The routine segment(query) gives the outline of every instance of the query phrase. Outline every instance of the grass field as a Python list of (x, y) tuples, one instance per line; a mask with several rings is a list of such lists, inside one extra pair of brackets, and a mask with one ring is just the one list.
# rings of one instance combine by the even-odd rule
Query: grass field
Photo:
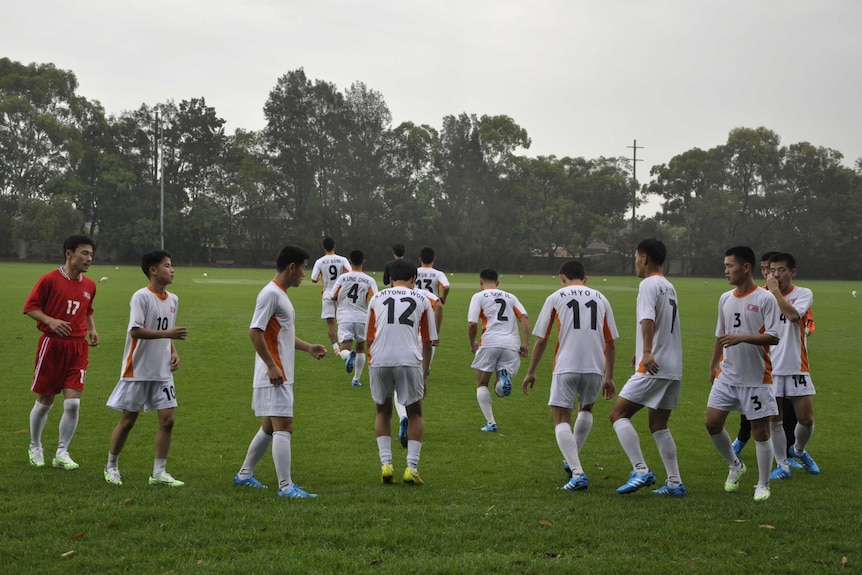
[[(318, 500), (284, 501), (270, 491), (235, 488), (231, 480), (259, 423), (250, 409), (253, 350), (246, 334), (256, 294), (273, 274), (267, 270), (178, 268), (172, 290), (180, 297), (179, 324), (189, 326), (189, 339), (176, 344), (183, 363), (175, 378), (179, 403), (168, 470), (188, 484), (181, 489), (149, 487), (156, 415), (142, 414), (119, 461), (125, 485), (110, 487), (102, 478), (110, 434), (119, 416), (104, 405), (118, 377), (130, 295), (146, 281), (139, 268), (94, 265), (89, 276), (111, 278), (97, 286), (96, 323), (103, 343), (92, 351), (79, 428), (69, 450), (82, 468), (74, 473), (27, 464), (28, 415), (35, 398), (29, 389), (38, 334), (33, 322), (20, 312), (35, 279), (52, 266), (2, 263), (1, 350), (4, 392), (0, 398), (0, 573), (656, 573), (862, 573), (862, 495), (859, 424), (862, 299), (850, 298), (853, 283), (798, 281), (814, 290), (817, 331), (810, 341), (816, 396), (817, 429), (809, 449), (823, 470), (818, 477), (795, 470), (793, 480), (773, 483), (771, 500), (756, 504), (751, 500), (757, 471), (752, 445), (742, 453), (751, 470), (735, 495), (722, 490), (727, 467), (710, 442), (703, 425), (718, 295), (728, 287), (723, 278), (673, 279), (679, 294), (685, 356), (684, 396), (671, 421), (688, 498), (667, 500), (645, 490), (623, 497), (613, 491), (626, 479), (631, 468), (606, 417), (612, 403), (598, 400), (593, 431), (580, 456), (592, 483), (586, 492), (559, 491), (565, 480), (547, 406), (551, 353), (543, 359), (534, 393), (494, 400), (500, 434), (482, 434), (466, 328), (467, 303), (478, 287), (477, 274), (455, 274), (425, 404), (426, 430), (420, 467), (425, 486), (381, 485), (373, 425), (374, 411), (364, 371), (362, 388), (352, 388), (342, 362), (331, 355), (318, 362), (301, 353), (297, 360), (293, 477), (300, 485), (321, 495)], [(593, 277), (588, 284), (603, 291), (612, 302), (620, 332), (615, 380), (619, 389), (631, 373), (637, 277)], [(298, 312), (298, 337), (328, 346), (324, 321), (320, 320), (319, 287), (307, 280), (289, 294)], [(558, 281), (549, 276), (503, 276), (500, 286), (518, 295), (533, 319)], [(662, 482), (666, 475), (642, 413), (634, 418), (648, 463)], [(48, 456), (55, 449), (61, 405), (56, 403), (43, 436)], [(258, 468), (258, 478), (275, 488), (275, 473), (268, 455)], [(403, 471), (405, 450), (393, 443), (396, 473)], [(728, 428), (734, 436), (738, 417), (730, 415)]]

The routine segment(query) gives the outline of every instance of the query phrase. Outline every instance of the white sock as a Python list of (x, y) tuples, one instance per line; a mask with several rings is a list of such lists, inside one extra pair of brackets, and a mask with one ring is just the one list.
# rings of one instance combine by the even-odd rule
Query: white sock
[(575, 438), (572, 429), (568, 423), (559, 423), (554, 429), (558, 446), (564, 458), (568, 464), (572, 472), (572, 476), (576, 477), (584, 472), (579, 457)]
[(109, 453), (107, 462), (106, 469), (118, 468), (118, 460), (119, 454), (113, 454)]
[(42, 445), (41, 436), (48, 419), (48, 415), (53, 405), (45, 405), (36, 401), (30, 413), (30, 431), (31, 435), (30, 448), (35, 449), (41, 449)]
[(677, 447), (669, 429), (665, 429), (657, 431), (653, 434), (659, 453), (665, 467), (668, 485), (675, 487), (681, 483), (677, 453)]
[(646, 474), (649, 469), (646, 465), (644, 459), (640, 445), (638, 435), (629, 418), (622, 418), (617, 420), (613, 424), (613, 428), (617, 435), (621, 445), (629, 458), (633, 468), (639, 475)]
[(777, 465), (786, 468), (787, 450), (787, 439), (783, 427), (783, 421), (770, 421), (771, 434), (771, 438), (775, 460)]
[(392, 464), (391, 436), (377, 436), (377, 441), (379, 456), (381, 465)]
[(756, 448), (756, 456), (758, 467), (759, 476), (758, 483), (765, 486), (769, 486), (769, 477), (771, 470), (771, 466), (774, 455), (772, 442), (768, 440), (763, 442), (757, 441), (755, 442)]
[(272, 454), (279, 483), (279, 489), (283, 491), (288, 490), (292, 484), (291, 477), (291, 433), (284, 431), (275, 431), (272, 436)]
[(240, 479), (247, 479), (253, 475), (255, 467), (268, 450), (273, 441), (273, 437), (265, 433), (261, 427), (252, 440), (248, 448), (246, 457), (239, 472)]
[(154, 459), (153, 470), (152, 476), (156, 478), (162, 476), (166, 471), (166, 459), (161, 459), (158, 458)]
[(579, 411), (573, 428), (574, 435), (577, 446), (578, 453), (580, 453), (593, 425), (593, 416), (592, 412), (586, 411)]
[(798, 423), (795, 427), (795, 449), (798, 454), (802, 454), (805, 450), (807, 444), (810, 440), (813, 434), (814, 424), (810, 426), (804, 426)]
[(488, 386), (478, 386), (476, 392), (477, 400), (484, 417), (489, 424), (495, 424), (492, 407), (492, 400)]
[(76, 430), (79, 418), (80, 402), (80, 398), (70, 398), (64, 400), (64, 409), (59, 426), (59, 440), (56, 455), (58, 457), (67, 453), (69, 444), (73, 437)]
[(413, 440), (408, 440), (407, 453), (407, 467), (418, 473), (418, 465), (422, 446), (422, 442)]
[(732, 442), (729, 435), (724, 428), (721, 433), (714, 435), (710, 435), (710, 438), (719, 452), (729, 465), (733, 465), (737, 468), (742, 465), (733, 451)]
[(357, 353), (355, 363), (354, 380), (359, 381), (366, 362), (366, 353)]

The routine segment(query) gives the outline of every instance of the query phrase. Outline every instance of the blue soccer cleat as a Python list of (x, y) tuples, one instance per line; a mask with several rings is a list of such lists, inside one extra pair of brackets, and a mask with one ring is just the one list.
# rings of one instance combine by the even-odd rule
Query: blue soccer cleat
[(407, 448), (408, 442), (408, 417), (403, 417), (400, 421), (398, 438), (403, 448)]
[(239, 474), (236, 474), (233, 481), (234, 485), (241, 486), (246, 486), (261, 489), (267, 489), (268, 487), (257, 480), (253, 474), (247, 478), (241, 478)]
[(572, 471), (567, 461), (563, 460), (563, 469), (566, 474), (570, 479), (572, 476)]
[(771, 473), (769, 476), (769, 480), (774, 480), (791, 479), (792, 475), (789, 469), (785, 469), (781, 466), (777, 466)]
[(505, 397), (510, 395), (512, 390), (512, 381), (507, 369), (501, 369), (499, 373), (501, 388), (502, 396)]
[(494, 433), (498, 432), (498, 429), (496, 424), (489, 423), (485, 422), (487, 423), (481, 428), (480, 427), (480, 431), (486, 432), (490, 432)]
[(575, 491), (584, 490), (589, 487), (589, 481), (585, 472), (580, 474), (572, 477), (561, 489), (569, 491)]
[(806, 471), (811, 474), (819, 474), (820, 470), (819, 467), (807, 451), (803, 451), (801, 454), (796, 451), (795, 446), (791, 446), (788, 450), (789, 454), (794, 458), (798, 459)]
[(278, 496), (283, 497), (300, 499), (313, 498), (317, 498), (318, 495), (307, 492), (298, 486), (294, 484), (292, 484), (289, 490), (278, 490)]
[(355, 350), (351, 350), (349, 355), (347, 361), (346, 359), (345, 365), (346, 373), (351, 374), (354, 370), (355, 362), (356, 358), (356, 354)]
[(616, 490), (618, 494), (625, 494), (632, 493), (643, 487), (655, 484), (656, 482), (656, 477), (649, 469), (646, 474), (640, 475), (635, 471), (632, 471), (628, 481)]
[(652, 493), (659, 495), (666, 495), (679, 498), (687, 496), (687, 491), (683, 483), (681, 483), (676, 486), (671, 486), (666, 483), (666, 484), (659, 488), (652, 491)]
[(734, 454), (737, 458), (747, 443), (747, 441), (741, 440), (737, 437), (732, 443), (732, 447)]
[(358, 380), (353, 380), (351, 384), (352, 387), (361, 387), (362, 385), (360, 381)]

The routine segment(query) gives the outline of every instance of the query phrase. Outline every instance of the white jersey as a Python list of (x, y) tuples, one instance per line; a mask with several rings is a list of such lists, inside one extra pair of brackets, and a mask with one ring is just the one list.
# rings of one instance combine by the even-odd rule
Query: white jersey
[(341, 274), (352, 271), (352, 267), (346, 257), (335, 254), (331, 255), (326, 255), (316, 260), (313, 267), (311, 278), (312, 282), (317, 282), (321, 277), (323, 278), (322, 295), (322, 299), (330, 299), (331, 295), (331, 291), (336, 281)]
[[(779, 314), (776, 300), (768, 291), (755, 286), (747, 293), (740, 296), (735, 294), (735, 289), (722, 294), (719, 301), (716, 337), (728, 334), (742, 333), (747, 334), (767, 333), (775, 337), (779, 335)], [(723, 349), (720, 365), (714, 380), (725, 384), (748, 387), (772, 383), (769, 347), (741, 343)]]
[(150, 339), (139, 339), (131, 337), (131, 329), (142, 328), (163, 331), (175, 327), (178, 304), (177, 295), (167, 291), (164, 296), (158, 295), (147, 286), (135, 292), (130, 301), (130, 317), (126, 335), (120, 378), (131, 381), (146, 381), (173, 382), (173, 375), (171, 371), (171, 338)]
[(402, 287), (392, 287), (377, 293), (370, 301), (366, 323), (366, 340), (370, 345), (368, 357), (370, 366), (379, 367), (412, 366), (421, 366), (422, 358), (422, 342), (430, 342), (438, 339), (431, 302), (421, 291)]
[(520, 349), (521, 340), (520, 333), (520, 318), (528, 314), (516, 296), (505, 291), (496, 289), (485, 289), (473, 295), (469, 305), (467, 318), (468, 323), (481, 324), (482, 330), (480, 341), (480, 346), (509, 349), (516, 351)]
[(375, 280), (370, 276), (362, 272), (350, 271), (338, 277), (331, 291), (331, 298), (338, 302), (338, 323), (365, 323), (367, 314), (368, 302), (379, 290)]
[[(637, 301), (636, 358), (636, 371), (646, 377), (676, 380), (682, 380), (682, 350), (678, 300), (674, 287), (662, 274), (654, 274), (642, 280), (639, 286)], [(659, 372), (655, 374), (649, 373), (642, 364), (643, 350), (643, 335), (641, 323), (645, 320), (652, 320), (655, 324), (652, 352), (659, 367)]]
[(441, 294), (441, 288), (448, 288), (450, 284), (445, 273), (432, 267), (423, 266), (417, 268), (416, 279), (416, 289), (428, 291), (439, 297)]
[(619, 337), (612, 310), (608, 300), (597, 290), (582, 285), (574, 285), (561, 288), (546, 299), (533, 330), (533, 335), (548, 340), (555, 322), (558, 327), (558, 338), (555, 354), (553, 373), (589, 373), (604, 374), (605, 362), (605, 342), (614, 340)]
[(805, 331), (806, 325), (806, 316), (813, 303), (813, 294), (811, 290), (803, 287), (794, 286), (789, 293), (782, 294), (787, 302), (793, 306), (801, 318), (796, 322), (789, 321), (779, 309), (779, 344), (770, 348), (773, 375), (796, 375), (810, 372), (808, 359), (807, 338)]
[[(275, 281), (271, 281), (258, 294), (250, 327), (263, 331), (267, 347), (276, 363), (281, 369), (285, 377), (284, 382), (290, 384), (294, 383), (294, 361), (296, 337), (295, 326), (295, 310), (285, 291)], [(271, 385), (268, 375), (266, 365), (259, 355), (255, 352), (254, 376), (253, 387), (267, 387)]]

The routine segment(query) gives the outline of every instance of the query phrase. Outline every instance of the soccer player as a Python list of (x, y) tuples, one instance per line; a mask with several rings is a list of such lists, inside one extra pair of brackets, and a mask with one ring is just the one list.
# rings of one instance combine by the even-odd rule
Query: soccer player
[[(338, 332), (340, 344), (339, 355), (344, 361), (347, 374), (355, 373), (352, 378), (352, 386), (357, 387), (361, 386), (360, 380), (366, 361), (365, 331), (368, 302), (373, 295), (379, 291), (375, 280), (363, 272), (365, 257), (363, 251), (353, 250), (348, 256), (353, 271), (340, 275), (333, 286), (331, 296), (337, 303)], [(352, 349), (355, 341), (356, 349)]]
[(324, 345), (307, 343), (297, 337), (295, 327), (296, 313), (286, 291), (289, 287), (298, 287), (304, 277), (309, 255), (304, 249), (288, 245), (281, 250), (276, 261), (277, 274), (258, 294), (249, 332), (249, 336), (256, 352), (255, 358), (252, 406), (257, 416), (261, 418), (261, 426), (249, 446), (246, 457), (234, 480), (235, 485), (265, 488), (254, 476), (254, 469), (271, 444), (273, 460), (279, 483), (278, 495), (290, 498), (315, 498), (316, 494), (309, 493), (293, 483), (291, 475), (291, 436), (293, 429), (294, 397), (294, 350), (306, 352), (316, 359), (324, 357), (327, 351)]
[(390, 275), (390, 269), (393, 262), (399, 260), (403, 259), (405, 252), (405, 247), (402, 243), (397, 243), (392, 246), (393, 259), (386, 263), (383, 272), (383, 285), (389, 286), (391, 282)]
[(325, 254), (314, 262), (311, 277), (311, 281), (316, 284), (322, 277), (323, 281), (322, 292), (322, 309), (321, 318), (327, 321), (327, 332), (333, 351), (338, 355), (339, 349), (336, 318), (337, 303), (331, 297), (331, 291), (337, 278), (342, 274), (351, 271), (350, 263), (346, 258), (335, 253), (336, 242), (330, 237), (324, 237), (322, 244)]
[(383, 483), (394, 483), (391, 444), (391, 427), (393, 395), (396, 391), (401, 402), (405, 405), (409, 424), (406, 466), (403, 476), (404, 484), (419, 485), (423, 483), (418, 470), (424, 432), (424, 422), (422, 409), (431, 357), (432, 341), (438, 339), (430, 302), (420, 291), (413, 289), (417, 267), (404, 260), (393, 262), (389, 275), (394, 286), (376, 294), (369, 303), (366, 339), (370, 346), (370, 379), (371, 395), (376, 407), (375, 429)]
[[(435, 309), (435, 319), (437, 332), (440, 333), (442, 327), (443, 313), (443, 307), (448, 296), (450, 288), (449, 282), (445, 273), (434, 268), (436, 257), (434, 249), (430, 247), (424, 247), (420, 252), (420, 258), (421, 266), (417, 269), (415, 282), (416, 288), (433, 294), (439, 298), (439, 307)], [(436, 344), (432, 349), (432, 362), (436, 351)]]
[(727, 249), (724, 260), (725, 278), (734, 289), (724, 293), (719, 299), (715, 346), (709, 368), (712, 386), (707, 404), (706, 428), (715, 447), (730, 466), (725, 488), (728, 493), (738, 490), (740, 478), (748, 470), (734, 453), (730, 437), (724, 426), (729, 411), (734, 410), (743, 413), (750, 422), (756, 445), (756, 455), (758, 466), (758, 481), (755, 486), (754, 501), (764, 501), (770, 497), (769, 478), (773, 456), (769, 418), (778, 413), (773, 390), (768, 346), (779, 344), (779, 319), (778, 306), (773, 295), (755, 285), (752, 273), (755, 262), (754, 252), (747, 245)]
[(637, 433), (630, 418), (644, 407), (648, 408), (649, 426), (667, 473), (667, 482), (653, 493), (683, 498), (687, 493), (680, 476), (676, 445), (668, 427), (671, 412), (678, 406), (682, 375), (682, 351), (678, 299), (674, 286), (662, 275), (662, 267), (667, 253), (665, 245), (657, 239), (644, 239), (635, 250), (635, 265), (638, 277), (642, 279), (638, 288), (637, 307), (636, 349), (633, 364), (636, 370), (623, 387), (610, 413), (610, 419), (619, 440), (633, 467), (628, 481), (616, 490), (621, 494), (631, 493), (643, 487), (654, 484), (657, 479), (645, 462)]
[[(771, 419), (772, 442), (778, 467), (771, 473), (770, 479), (785, 479), (791, 476), (786, 454), (798, 459), (807, 472), (814, 474), (819, 474), (819, 467), (805, 449), (813, 433), (814, 428), (813, 397), (816, 393), (810, 373), (807, 342), (807, 317), (813, 303), (813, 294), (810, 289), (794, 285), (793, 280), (797, 272), (795, 258), (790, 253), (778, 253), (769, 258), (770, 275), (767, 279), (767, 288), (774, 297), (780, 310), (779, 327), (780, 342), (771, 349), (772, 372), (779, 413)], [(783, 429), (783, 417), (786, 413), (783, 399), (790, 398), (797, 417), (795, 428), (795, 443), (788, 448), (786, 436)]]
[[(616, 351), (615, 344), (618, 334), (610, 302), (598, 291), (586, 286), (587, 279), (582, 263), (571, 259), (561, 266), (559, 276), (562, 287), (547, 298), (534, 326), (533, 335), (537, 337), (527, 373), (522, 384), (524, 395), (528, 394), (536, 379), (536, 368), (544, 353), (554, 325), (558, 326), (558, 339), (555, 354), (549, 401), (554, 422), (557, 444), (565, 460), (565, 467), (572, 477), (561, 489), (572, 491), (583, 490), (589, 487), (589, 480), (581, 465), (579, 453), (592, 427), (593, 419), (592, 408), (600, 392), (606, 400), (612, 398), (616, 391), (613, 376)], [(576, 402), (580, 402), (580, 410), (573, 430), (571, 423), (571, 414)]]
[[(498, 432), (493, 413), (489, 384), (493, 374), (498, 374), (502, 395), (507, 396), (511, 393), (512, 381), (519, 369), (522, 356), (526, 357), (529, 350), (530, 322), (526, 310), (515, 295), (499, 289), (498, 273), (490, 268), (481, 271), (479, 275), (481, 291), (472, 296), (468, 310), (468, 335), (471, 351), (475, 355), (471, 367), (476, 370), (477, 400), (487, 423), (479, 430), (487, 432)], [(477, 343), (478, 326), (481, 321), (482, 327), (481, 339)]]
[(68, 448), (76, 430), (79, 418), (80, 400), (84, 386), (88, 360), (88, 347), (98, 346), (100, 339), (94, 323), (92, 304), (96, 293), (96, 283), (84, 275), (90, 267), (94, 253), (94, 241), (88, 237), (74, 234), (64, 241), (65, 262), (63, 266), (40, 277), (25, 302), (23, 313), (36, 321), (37, 327), (42, 334), (38, 342), (32, 390), (38, 395), (30, 414), (30, 443), (28, 451), (30, 463), (38, 468), (45, 465), (42, 441), (42, 434), (56, 395), (64, 394), (63, 414), (60, 420), (58, 446), (52, 462), (53, 467), (69, 470), (79, 469), (79, 465), (69, 455)]
[(181, 487), (185, 484), (165, 472), (174, 421), (174, 411), (177, 405), (173, 374), (179, 367), (180, 361), (173, 340), (185, 340), (188, 333), (188, 328), (176, 326), (178, 297), (166, 289), (174, 280), (174, 271), (171, 255), (165, 250), (155, 250), (142, 255), (141, 267), (148, 280), (148, 285), (133, 294), (130, 304), (130, 317), (126, 335), (120, 378), (107, 402), (107, 406), (121, 412), (121, 417), (111, 436), (108, 459), (104, 474), (106, 482), (113, 485), (122, 485), (118, 464), (118, 458), (141, 411), (157, 410), (158, 428), (155, 439), (155, 455), (153, 471), (148, 484)]

